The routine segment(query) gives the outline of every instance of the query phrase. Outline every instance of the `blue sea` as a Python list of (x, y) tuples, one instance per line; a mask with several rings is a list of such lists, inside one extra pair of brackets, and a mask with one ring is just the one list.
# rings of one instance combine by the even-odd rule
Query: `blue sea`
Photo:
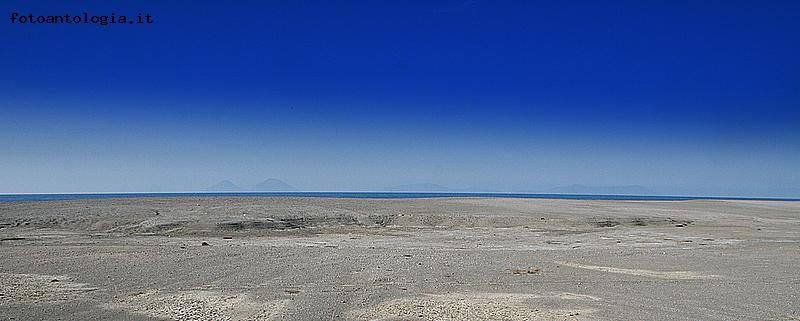
[(219, 197), (223, 196), (248, 197), (268, 197), (272, 196), (291, 197), (351, 198), (375, 199), (380, 198), (440, 198), (463, 197), (524, 198), (553, 199), (584, 200), (626, 200), (649, 201), (674, 201), (697, 200), (763, 200), (786, 201), (800, 201), (800, 199), (782, 198), (750, 198), (728, 197), (676, 196), (611, 195), (583, 194), (535, 194), (513, 193), (474, 193), (452, 192), (170, 192), (168, 193), (107, 193), (85, 194), (0, 194), (0, 202), (41, 201), (64, 200), (99, 199), (112, 198), (161, 198), (194, 197)]

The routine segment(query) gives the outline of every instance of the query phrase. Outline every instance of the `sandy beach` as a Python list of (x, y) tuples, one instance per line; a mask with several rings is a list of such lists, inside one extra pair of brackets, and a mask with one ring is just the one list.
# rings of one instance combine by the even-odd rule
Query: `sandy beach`
[(432, 320), (800, 320), (800, 202), (707, 200), (679, 201), (604, 201), (484, 198), (381, 199), (351, 199), (283, 197), (188, 197), (0, 203), (0, 320)]

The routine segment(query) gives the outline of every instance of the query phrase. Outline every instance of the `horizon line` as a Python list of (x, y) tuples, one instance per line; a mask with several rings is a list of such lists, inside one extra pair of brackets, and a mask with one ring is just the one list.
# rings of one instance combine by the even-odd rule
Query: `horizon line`
[(600, 196), (633, 197), (658, 197), (681, 198), (708, 199), (751, 200), (800, 201), (800, 197), (739, 196), (707, 195), (679, 195), (657, 194), (614, 194), (592, 193), (547, 193), (525, 192), (500, 192), (494, 191), (490, 192), (482, 191), (400, 191), (370, 190), (350, 190), (352, 191), (334, 190), (296, 191), (170, 191), (148, 192), (51, 192), (43, 193), (33, 192), (11, 193), (0, 193), (0, 196), (31, 195), (134, 195), (157, 194), (224, 194), (228, 193), (233, 194), (284, 193), (290, 194), (295, 193), (377, 193), (400, 194), (470, 194), (507, 195), (578, 196)]

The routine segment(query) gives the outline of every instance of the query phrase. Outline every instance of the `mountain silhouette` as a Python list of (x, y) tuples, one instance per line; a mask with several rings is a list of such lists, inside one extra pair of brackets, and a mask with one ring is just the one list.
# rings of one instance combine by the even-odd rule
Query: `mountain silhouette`
[(207, 188), (206, 191), (241, 191), (242, 189), (235, 184), (228, 180), (224, 180), (212, 186)]
[(573, 185), (563, 186), (552, 188), (545, 192), (552, 193), (575, 194), (600, 194), (623, 195), (646, 195), (653, 194), (653, 191), (643, 186), (637, 185), (611, 186), (589, 186), (574, 184)]
[(415, 184), (410, 184), (387, 187), (383, 188), (384, 191), (396, 191), (419, 192), (439, 192), (450, 191), (451, 189), (437, 184), (429, 183), (419, 183)]
[(296, 188), (278, 179), (274, 178), (270, 178), (262, 182), (253, 186), (252, 190), (255, 191), (296, 191)]

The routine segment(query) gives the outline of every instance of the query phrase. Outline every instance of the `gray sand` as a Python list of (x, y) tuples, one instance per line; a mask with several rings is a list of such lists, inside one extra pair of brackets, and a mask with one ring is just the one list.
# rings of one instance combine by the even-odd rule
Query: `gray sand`
[(473, 198), (409, 199), (240, 198), (203, 198), (123, 199), (0, 203), (0, 319), (34, 320), (157, 319), (215, 320), (800, 320), (800, 202), (746, 201), (596, 201)]

